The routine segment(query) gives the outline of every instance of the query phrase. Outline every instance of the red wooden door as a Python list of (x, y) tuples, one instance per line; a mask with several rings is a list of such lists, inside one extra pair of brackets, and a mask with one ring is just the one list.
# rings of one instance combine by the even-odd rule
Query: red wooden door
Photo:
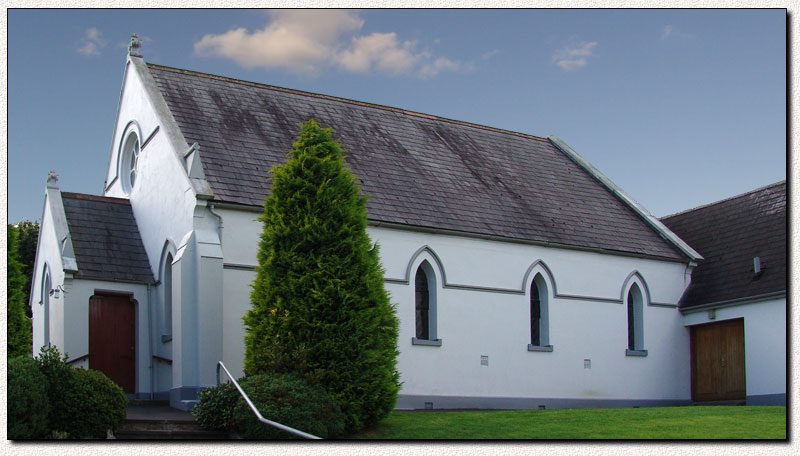
[(721, 322), (691, 327), (692, 373), (692, 399), (697, 402), (706, 401), (737, 400), (746, 398), (745, 360), (744, 343), (744, 329), (743, 318)]
[(135, 305), (128, 296), (118, 296), (96, 295), (90, 298), (89, 313), (89, 367), (104, 373), (127, 393), (135, 393)]

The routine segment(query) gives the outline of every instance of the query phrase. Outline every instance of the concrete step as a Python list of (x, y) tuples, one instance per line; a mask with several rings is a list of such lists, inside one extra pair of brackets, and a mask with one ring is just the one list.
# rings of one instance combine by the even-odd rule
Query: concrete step
[(120, 440), (226, 440), (230, 439), (228, 433), (203, 431), (117, 431), (115, 434), (115, 439)]
[(120, 439), (180, 439), (184, 440), (189, 439), (195, 440), (206, 439), (229, 439), (229, 434), (222, 432), (213, 432), (202, 429), (190, 412), (170, 407), (168, 403), (161, 401), (131, 401), (126, 409), (126, 420), (111, 438)]
[(115, 433), (115, 439), (218, 439), (229, 439), (228, 434), (223, 432), (213, 432), (202, 429), (197, 423), (188, 421), (163, 420), (157, 419), (128, 419), (123, 424)]

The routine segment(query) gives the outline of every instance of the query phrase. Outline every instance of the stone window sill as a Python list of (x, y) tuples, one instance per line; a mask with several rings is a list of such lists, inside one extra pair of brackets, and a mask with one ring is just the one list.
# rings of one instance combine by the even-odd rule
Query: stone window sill
[(527, 346), (527, 351), (534, 352), (552, 352), (553, 350), (553, 346), (551, 345), (537, 346), (529, 344)]
[(412, 337), (411, 341), (412, 345), (436, 346), (441, 346), (442, 344), (442, 340), (440, 339), (431, 340), (423, 339), (419, 339), (415, 337)]
[(634, 350), (626, 349), (626, 356), (645, 357), (649, 354), (647, 350)]

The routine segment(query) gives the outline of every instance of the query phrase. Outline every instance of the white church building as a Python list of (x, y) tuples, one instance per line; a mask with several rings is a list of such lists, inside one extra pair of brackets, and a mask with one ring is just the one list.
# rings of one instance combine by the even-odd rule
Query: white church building
[[(687, 322), (679, 305), (703, 257), (558, 138), (532, 136), (393, 108), (150, 64), (133, 47), (127, 58), (102, 196), (61, 192), (54, 176), (48, 178), (32, 290), (34, 356), (42, 346), (56, 345), (74, 366), (102, 370), (123, 387), (130, 398), (168, 400), (174, 408), (191, 409), (200, 390), (216, 384), (216, 363), (221, 360), (236, 375), (242, 375), (244, 326), (262, 226), (258, 219), (270, 188), (270, 167), (284, 162), (303, 121), (313, 118), (345, 147), (346, 163), (368, 195), (369, 237), (379, 245), (386, 286), (400, 322), (398, 368), (402, 383), (397, 409), (620, 407), (687, 404), (692, 402), (691, 325), (708, 321)], [(785, 396), (785, 383), (762, 392)]]

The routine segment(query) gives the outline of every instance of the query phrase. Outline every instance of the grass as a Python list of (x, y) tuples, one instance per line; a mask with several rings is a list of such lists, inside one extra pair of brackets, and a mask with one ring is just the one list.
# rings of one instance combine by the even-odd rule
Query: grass
[(679, 407), (620, 409), (523, 410), (519, 411), (446, 411), (394, 412), (377, 426), (350, 437), (362, 439), (648, 439), (786, 439), (786, 407), (736, 406), (690, 406)]

